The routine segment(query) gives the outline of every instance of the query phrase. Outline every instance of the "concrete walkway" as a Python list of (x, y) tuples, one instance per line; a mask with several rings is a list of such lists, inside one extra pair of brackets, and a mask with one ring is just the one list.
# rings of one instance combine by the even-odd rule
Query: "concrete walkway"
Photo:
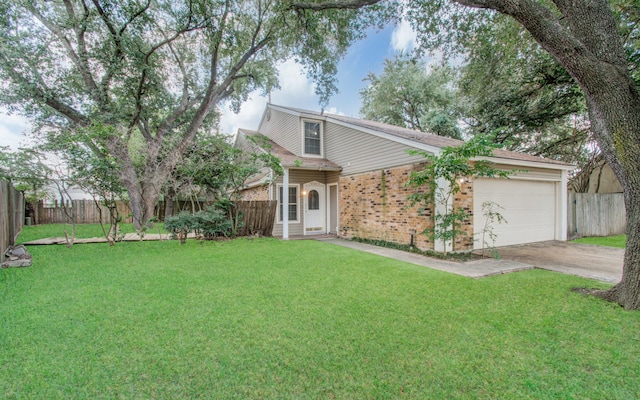
[(317, 240), (374, 254), (418, 265), (464, 276), (474, 278), (479, 278), (526, 270), (535, 268), (532, 265), (511, 260), (497, 259), (489, 258), (464, 262), (459, 262), (443, 260), (403, 251), (346, 240), (333, 237), (318, 237)]
[[(148, 233), (142, 238), (136, 233), (126, 233), (121, 241), (147, 241), (170, 240), (170, 234), (158, 234)], [(66, 244), (66, 239), (63, 237), (58, 237), (56, 238), (47, 238), (30, 241), (20, 244), (27, 245), (43, 245)], [(74, 244), (99, 243), (106, 243), (107, 241), (105, 237), (96, 237), (92, 238), (77, 238), (74, 240)], [(192, 233), (187, 237), (191, 238), (195, 237)]]

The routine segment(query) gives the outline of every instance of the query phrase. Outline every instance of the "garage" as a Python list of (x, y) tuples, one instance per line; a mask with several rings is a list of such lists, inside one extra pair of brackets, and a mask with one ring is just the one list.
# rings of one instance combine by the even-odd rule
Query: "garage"
[[(491, 201), (502, 207), (499, 212), (506, 219), (506, 223), (493, 222), (493, 232), (497, 235), (495, 246), (502, 246), (551, 240), (555, 240), (557, 199), (556, 194), (556, 181), (546, 181), (510, 179), (479, 179), (474, 182), (474, 229), (477, 241), (473, 244), (476, 249), (482, 247), (482, 233), (487, 219), (483, 215), (482, 204), (486, 201)], [(489, 238), (485, 239), (490, 243)]]

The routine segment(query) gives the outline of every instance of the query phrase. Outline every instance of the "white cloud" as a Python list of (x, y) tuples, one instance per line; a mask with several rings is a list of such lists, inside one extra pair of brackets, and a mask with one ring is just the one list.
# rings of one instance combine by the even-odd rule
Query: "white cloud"
[(226, 106), (222, 110), (222, 114), (220, 122), (220, 132), (227, 135), (235, 135), (238, 129), (243, 128), (253, 130), (257, 129), (258, 125), (266, 104), (267, 100), (264, 96), (259, 96), (258, 91), (251, 93), (248, 100), (244, 102), (239, 113), (235, 113)]
[(0, 109), (0, 145), (5, 146), (9, 146), (14, 149), (27, 144), (28, 140), (25, 135), (31, 131), (31, 126), (28, 120), (21, 116), (14, 114), (8, 115), (5, 110)]
[(417, 34), (413, 29), (408, 21), (402, 19), (400, 23), (395, 28), (392, 34), (391, 39), (391, 44), (394, 50), (399, 51), (407, 52), (413, 49), (417, 46)]
[(278, 66), (279, 74), (279, 78), (281, 89), (274, 92), (272, 97), (281, 95), (286, 98), (293, 97), (302, 100), (307, 100), (310, 98), (315, 98), (315, 84), (306, 76), (302, 65), (298, 63), (293, 59), (289, 59)]
[[(272, 103), (279, 105), (315, 110), (319, 109), (318, 102), (318, 98), (315, 94), (315, 85), (305, 74), (302, 66), (291, 59), (282, 63), (278, 66), (279, 78), (281, 89), (273, 91), (271, 95)], [(267, 96), (261, 96), (257, 90), (250, 95), (248, 100), (242, 105), (240, 113), (236, 114), (227, 107), (223, 107), (220, 128), (222, 133), (231, 134), (235, 135), (239, 128), (244, 128), (253, 130), (257, 129), (268, 99)]]

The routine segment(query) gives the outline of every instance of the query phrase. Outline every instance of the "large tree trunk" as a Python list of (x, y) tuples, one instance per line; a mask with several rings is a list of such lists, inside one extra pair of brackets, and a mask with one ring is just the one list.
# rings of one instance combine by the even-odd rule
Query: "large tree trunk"
[(597, 293), (602, 297), (617, 302), (627, 309), (640, 309), (640, 95), (629, 73), (627, 59), (611, 8), (606, 0), (573, 1), (554, 0), (563, 17), (561, 21), (538, 3), (522, 1), (511, 2), (495, 0), (500, 6), (499, 10), (513, 16), (531, 33), (536, 40), (560, 62), (580, 85), (586, 97), (592, 129), (605, 158), (623, 186), (627, 219), (627, 243), (621, 282), (609, 291)]
[[(599, 96), (587, 96), (590, 101), (590, 116), (595, 135), (608, 163), (622, 184), (625, 202), (627, 227), (627, 238), (622, 279), (618, 284), (608, 291), (599, 292), (595, 294), (610, 301), (617, 302), (627, 309), (640, 310), (640, 153), (640, 97), (633, 86), (624, 86), (624, 81), (617, 83), (614, 91), (610, 86), (609, 91), (617, 96), (605, 96), (595, 99)], [(601, 86), (609, 83), (603, 79)]]
[(635, 189), (629, 196), (625, 191), (625, 203), (627, 211), (627, 241), (624, 260), (624, 265), (622, 278), (619, 283), (609, 290), (596, 292), (596, 295), (603, 298), (620, 304), (627, 309), (636, 310), (640, 310), (640, 197), (638, 194), (639, 190)]
[(169, 188), (168, 192), (165, 198), (165, 206), (164, 215), (165, 219), (170, 216), (174, 215), (174, 198), (176, 195), (175, 191), (173, 188)]

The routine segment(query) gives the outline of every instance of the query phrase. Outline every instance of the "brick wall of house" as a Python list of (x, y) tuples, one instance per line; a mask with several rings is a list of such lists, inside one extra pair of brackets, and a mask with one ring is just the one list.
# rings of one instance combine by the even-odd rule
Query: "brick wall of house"
[(461, 190), (454, 197), (453, 207), (457, 208), (461, 207), (471, 216), (463, 222), (462, 230), (466, 232), (466, 235), (460, 235), (455, 241), (453, 245), (453, 250), (456, 251), (473, 250), (473, 236), (474, 218), (473, 213), (474, 209), (473, 198), (473, 181), (469, 180), (461, 184)]
[(252, 188), (242, 191), (241, 196), (242, 194), (242, 200), (249, 201), (261, 201), (270, 200), (269, 195), (269, 185), (266, 184)]
[(390, 169), (379, 170), (361, 174), (341, 177), (339, 181), (340, 199), (340, 234), (346, 238), (357, 237), (409, 245), (411, 233), (415, 233), (415, 246), (423, 250), (433, 250), (433, 244), (422, 232), (433, 224), (433, 209), (424, 210), (423, 214), (419, 216), (418, 205), (409, 208), (407, 197), (413, 189), (405, 187), (411, 172), (420, 166), (409, 165)]
[[(423, 165), (417, 164), (359, 174), (340, 178), (339, 184), (340, 192), (340, 208), (341, 236), (348, 238), (358, 237), (374, 240), (381, 240), (401, 244), (409, 244), (411, 233), (415, 232), (414, 243), (420, 250), (434, 250), (433, 242), (422, 233), (425, 229), (433, 227), (433, 208), (428, 208), (419, 214), (419, 205), (410, 207), (406, 197), (415, 189), (404, 186), (413, 170), (423, 168)], [(460, 192), (454, 196), (454, 207), (461, 207), (470, 214), (469, 219), (465, 220), (462, 229), (468, 234), (458, 237), (453, 246), (454, 251), (473, 250), (473, 181), (463, 183)]]

